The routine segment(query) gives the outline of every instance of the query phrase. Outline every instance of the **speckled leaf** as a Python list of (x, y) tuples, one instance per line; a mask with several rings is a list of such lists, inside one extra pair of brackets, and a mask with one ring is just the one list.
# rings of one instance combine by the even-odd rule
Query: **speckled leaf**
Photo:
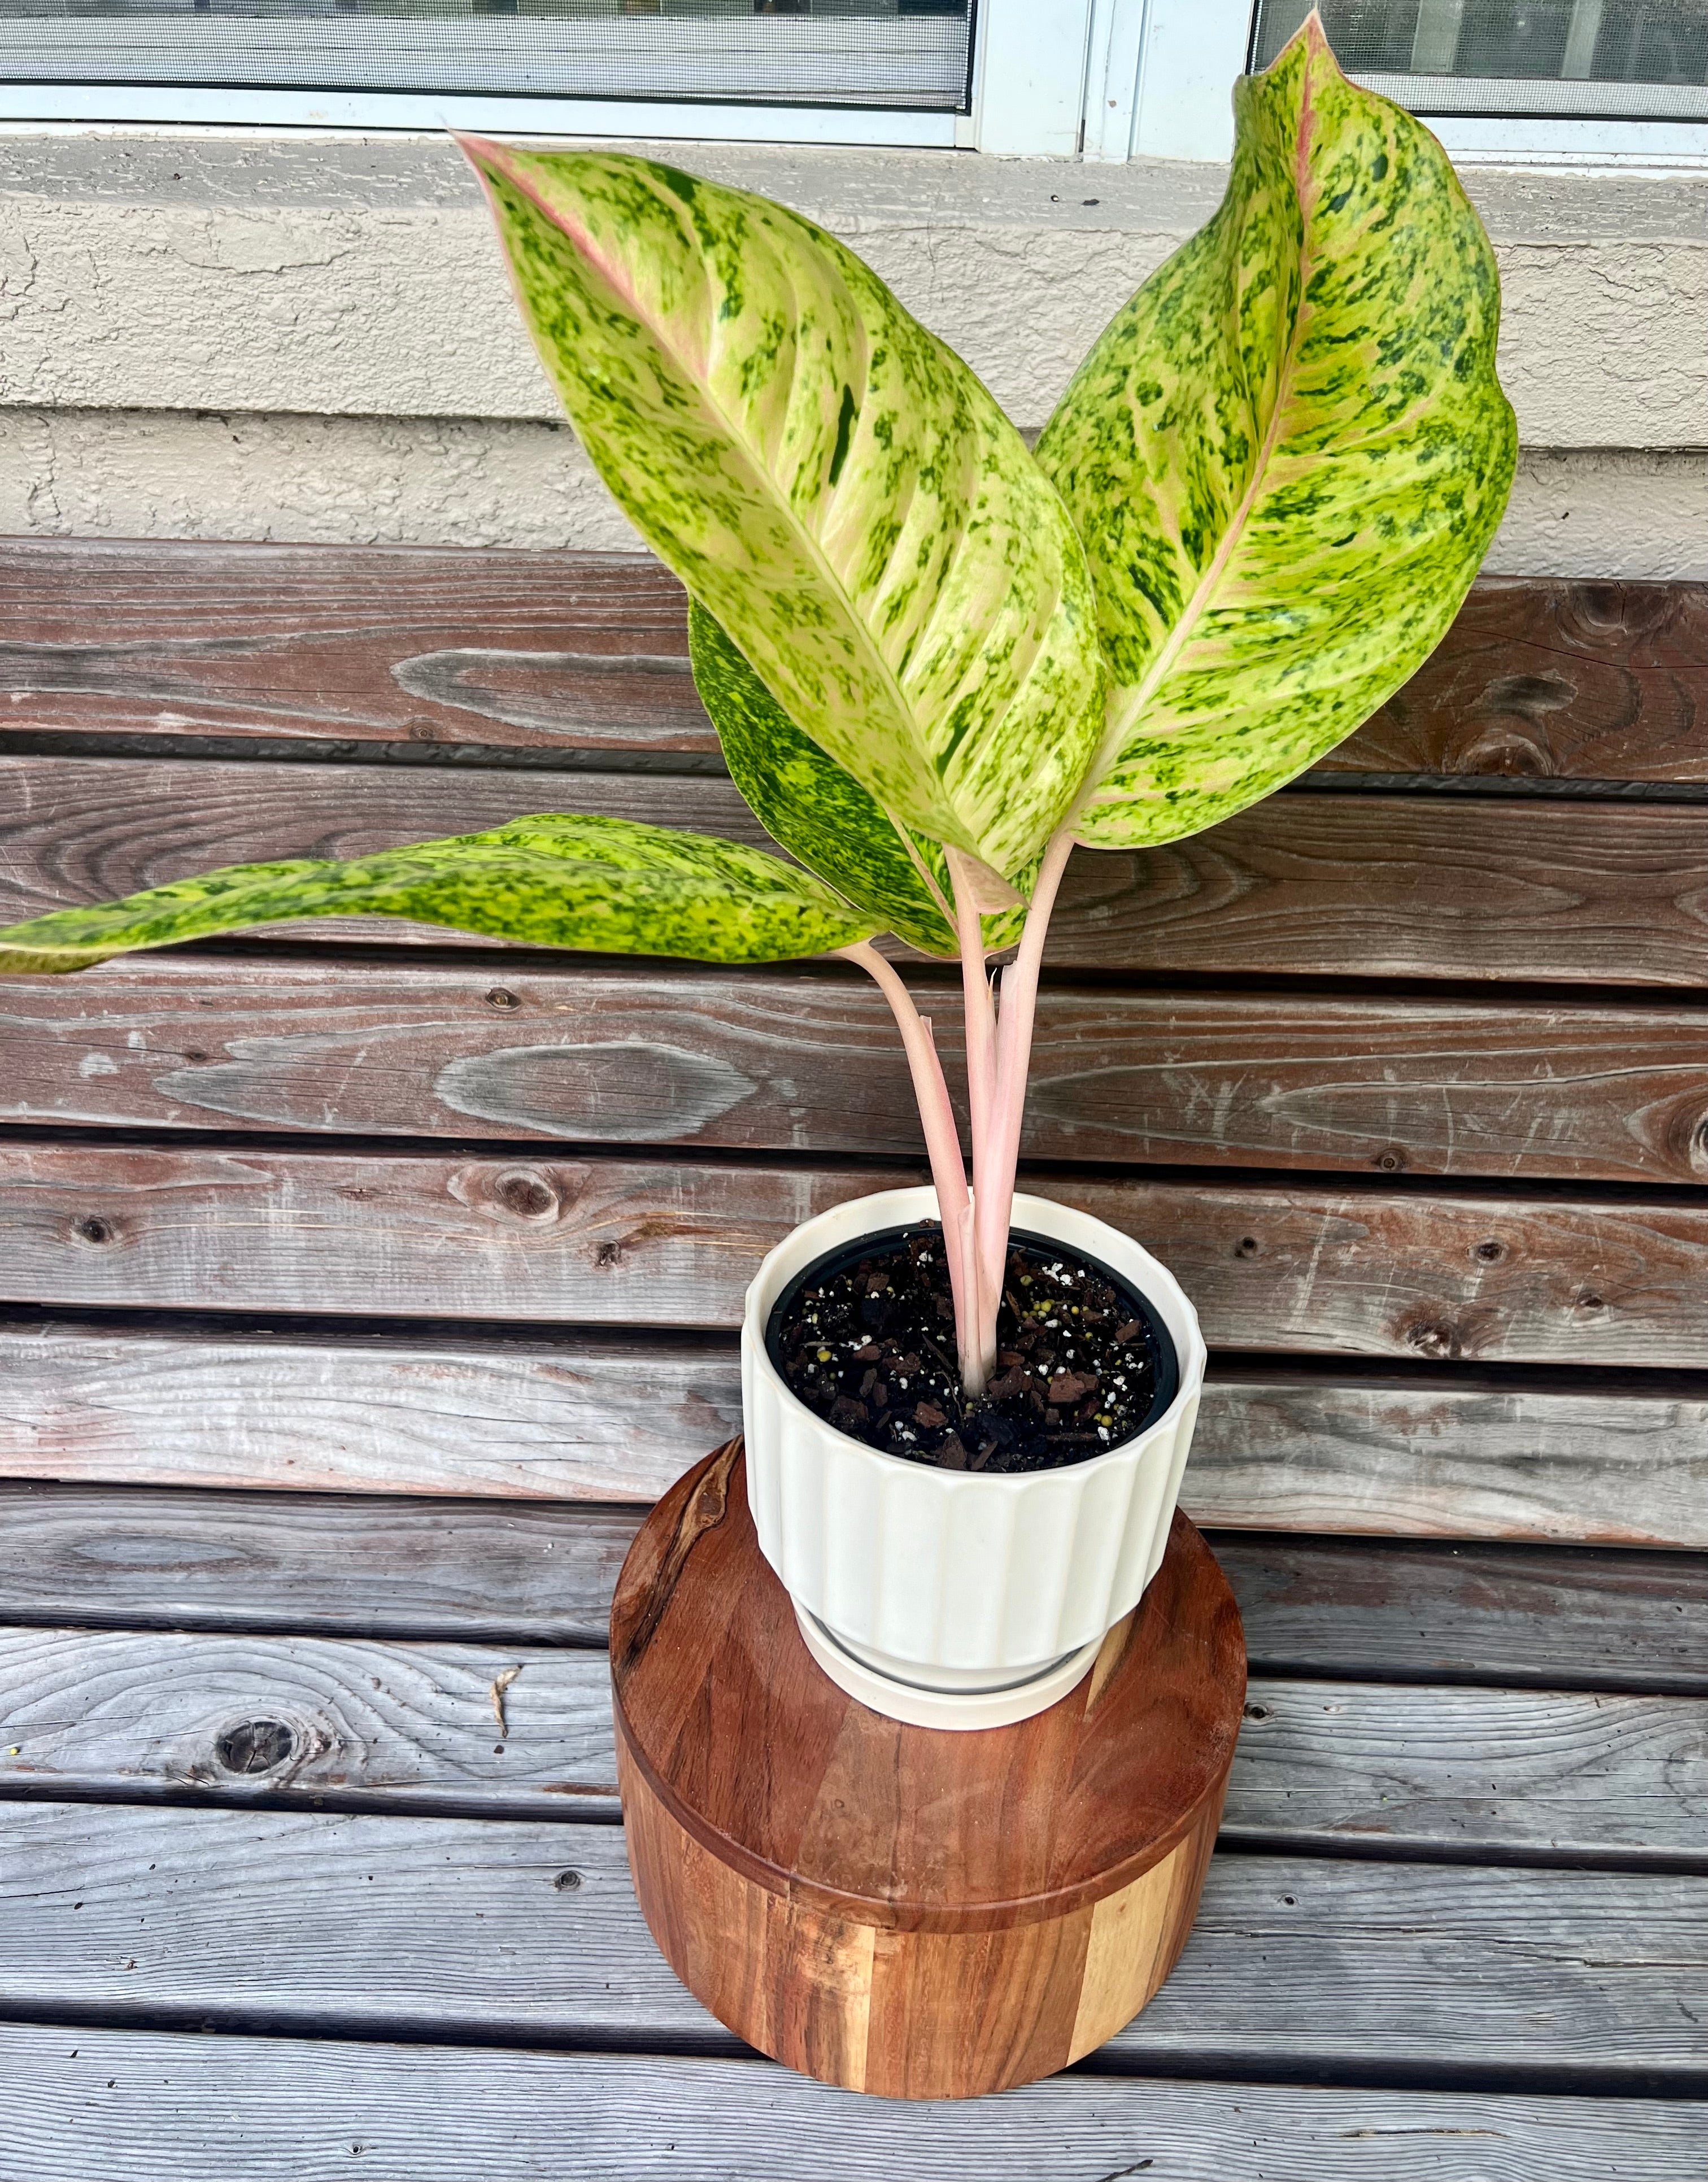
[[(881, 920), (884, 928), (928, 955), (954, 955), (957, 935), (941, 911), (898, 829), (867, 791), (794, 726), (727, 634), (707, 611), (694, 602), (689, 608), (689, 643), (695, 684), (718, 733), (722, 752), (737, 787), (771, 836), (841, 894)], [(939, 845), (921, 839), (914, 845), (946, 897), (949, 892), (946, 860)]]
[(361, 915), (398, 917), (539, 945), (736, 963), (792, 959), (848, 945), (878, 930), (811, 877), (758, 850), (706, 837), (605, 817), (547, 814), (520, 818), (501, 828), (345, 862), (296, 861), (232, 867), (149, 890), (108, 905), (62, 911), (0, 931), (0, 973), (73, 972), (121, 953), (289, 919)]
[(1236, 87), (1237, 143), (1228, 194), (1213, 220), (1142, 287), (1096, 344), (1040, 441), (1038, 459), (1067, 501), (1088, 548), (1111, 678), (1108, 735), (1073, 826), (1080, 839), (1111, 847), (1164, 841), (1210, 825), (1276, 788), (1355, 728), (1423, 662), (1446, 630), (1504, 511), (1516, 457), (1516, 424), (1495, 374), (1500, 290), (1491, 249), (1440, 146), (1415, 119), (1341, 76), (1314, 16), (1266, 73)]
[(1072, 798), (1102, 732), (1102, 673), (1089, 575), (1071, 522), (1013, 428), (972, 372), (909, 315), (854, 254), (808, 221), (765, 200), (627, 155), (581, 151), (540, 153), (474, 141), (465, 146), (487, 186), (527, 321), (593, 462), (642, 534), (727, 630), (794, 723), (891, 812), (1012, 877), (1035, 856)]
[[(851, 901), (882, 921), (883, 928), (927, 955), (953, 957), (959, 953), (958, 936), (939, 904), (953, 904), (953, 883), (942, 845), (890, 819), (865, 790), (794, 726), (727, 634), (697, 601), (689, 607), (689, 644), (696, 687), (719, 733), (721, 746), (736, 785), (773, 839)], [(1025, 918), (1025, 903), (981, 919), (986, 945), (994, 952), (1017, 943)], [(1020, 876), (1022, 892), (1030, 889), (1031, 867)]]

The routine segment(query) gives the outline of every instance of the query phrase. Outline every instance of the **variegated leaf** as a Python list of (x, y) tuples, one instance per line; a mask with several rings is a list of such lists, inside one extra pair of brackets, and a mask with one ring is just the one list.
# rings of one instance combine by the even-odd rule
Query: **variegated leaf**
[[(863, 788), (796, 728), (714, 617), (695, 602), (689, 608), (689, 642), (696, 687), (718, 731), (721, 749), (735, 785), (774, 839), (853, 903), (882, 921), (883, 927), (925, 954), (953, 957), (959, 951), (958, 934), (944, 911), (952, 908), (954, 891), (942, 845), (890, 819)], [(992, 953), (1017, 944), (1025, 917), (1025, 902), (981, 919), (984, 945)], [(1019, 875), (1021, 893), (1028, 893), (1035, 866)]]
[(1226, 198), (1209, 224), (1149, 280), (1097, 341), (1042, 439), (1037, 457), (1068, 503), (1088, 548), (1111, 678), (1108, 734), (1072, 828), (1093, 845), (1135, 846), (1195, 833), (1269, 793), (1354, 729), (1420, 664), (1440, 639), (1479, 566), (1503, 512), (1516, 461), (1516, 424), (1495, 375), (1499, 281), (1487, 239), (1438, 141), (1409, 114), (1342, 76), (1314, 15), (1267, 73), (1236, 88), (1237, 144)]
[(689, 644), (695, 685), (717, 730), (722, 751), (735, 784), (772, 838), (848, 899), (882, 921), (883, 927), (926, 954), (953, 956), (957, 936), (920, 872), (929, 870), (940, 894), (949, 894), (946, 860), (937, 844), (917, 839), (910, 856), (907, 839), (864, 788), (795, 727), (727, 634), (705, 607), (690, 605)]
[(64, 910), (0, 931), (0, 972), (21, 974), (76, 971), (118, 954), (291, 919), (331, 916), (388, 916), (446, 926), (530, 944), (737, 963), (793, 959), (849, 945), (882, 928), (835, 896), (814, 877), (758, 850), (702, 836), (605, 817), (543, 814), (476, 834), (444, 839), (347, 862), (301, 861), (232, 867), (149, 890), (105, 906)]
[(791, 718), (889, 812), (1012, 878), (1035, 856), (1072, 798), (1102, 732), (1102, 673), (1089, 578), (1072, 523), (1008, 420), (971, 371), (909, 316), (852, 252), (808, 221), (765, 200), (634, 157), (589, 151), (539, 153), (475, 141), (465, 147), (485, 181), (528, 324), (584, 446), (640, 533), (728, 632)]

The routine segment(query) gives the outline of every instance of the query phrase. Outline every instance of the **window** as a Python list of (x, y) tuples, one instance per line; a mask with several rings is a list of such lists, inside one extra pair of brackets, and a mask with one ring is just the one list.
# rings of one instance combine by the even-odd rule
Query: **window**
[(970, 79), (970, 0), (0, 0), (0, 77), (15, 82), (233, 86), (632, 100), (763, 101), (948, 111), (966, 110)]
[[(435, 130), (448, 125), (507, 132), (986, 148), (1004, 152), (1071, 156), (1081, 145), (1089, 24), (1094, 9), (1137, 19), (1146, 0), (0, 0), (0, 119), (292, 125)], [(1132, 53), (1124, 109), (1131, 109)]]
[[(1348, 72), (1420, 114), (1455, 154), (1551, 161), (1650, 160), (1674, 164), (1708, 160), (1708, 0), (1318, 0), (1330, 40)], [(1307, 14), (1308, 0), (1147, 0), (1130, 143), (1134, 153), (1165, 158), (1225, 158), (1233, 140), (1227, 84), (1242, 68), (1266, 66)]]
[[(1307, 0), (0, 0), (0, 119), (434, 129), (976, 148), (1003, 154), (1224, 159), (1232, 141), (1229, 85), (1244, 68), (1266, 64), (1305, 17)], [(1451, 150), (1511, 155), (1708, 158), (1708, 0), (1322, 0), (1329, 32), (1349, 70), (1429, 119)]]
[[(1384, 94), (1423, 114), (1496, 114), (1509, 116), (1635, 117), (1646, 119), (1708, 119), (1708, 0), (1324, 0), (1324, 19), (1343, 67)], [(1279, 52), (1308, 12), (1309, 0), (1261, 0), (1253, 42), (1253, 64), (1262, 68)]]

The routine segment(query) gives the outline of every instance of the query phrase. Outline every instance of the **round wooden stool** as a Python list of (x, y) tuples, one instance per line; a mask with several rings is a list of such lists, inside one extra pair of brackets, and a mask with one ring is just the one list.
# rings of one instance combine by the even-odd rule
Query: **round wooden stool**
[(1050, 2074), (1097, 2046), (1142, 2008), (1172, 1969), (1191, 1926), (1219, 1821), (1243, 1703), (1246, 1663), (1239, 1611), (1198, 1531), (1177, 1514), (1164, 1562), (1135, 1613), (1111, 1632), (1086, 1681), (1050, 1709), (1009, 1728), (948, 1733), (902, 1725), (870, 1711), (837, 1689), (810, 1659), (788, 1597), (760, 1552), (747, 1504), (739, 1439), (692, 1469), (661, 1502), (636, 1538), (617, 1584), (611, 1626), (618, 1765), (633, 1883), (653, 1936), (683, 1982), (724, 2024), (766, 2054), (822, 2080), (893, 2097), (976, 2096)]

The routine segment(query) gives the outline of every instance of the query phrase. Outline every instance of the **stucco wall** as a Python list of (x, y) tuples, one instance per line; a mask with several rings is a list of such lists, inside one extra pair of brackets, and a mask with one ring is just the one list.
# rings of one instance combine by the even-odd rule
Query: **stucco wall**
[[(278, 139), (183, 134), (0, 137), (0, 527), (60, 533), (618, 546), (634, 543), (566, 429), (514, 312), (478, 194), (456, 153), (440, 141)], [(1585, 573), (1708, 574), (1708, 176), (1470, 170), (1466, 178), (1494, 236), (1504, 276), (1503, 373), (1519, 416), (1526, 457), (1493, 566)], [(1086, 345), (1129, 291), (1213, 208), (1223, 178), (1214, 169), (1143, 162), (1124, 169), (930, 153), (818, 152), (707, 145), (669, 147), (676, 161), (791, 202), (851, 241), (915, 311), (973, 363), (1023, 428), (1040, 426)]]

